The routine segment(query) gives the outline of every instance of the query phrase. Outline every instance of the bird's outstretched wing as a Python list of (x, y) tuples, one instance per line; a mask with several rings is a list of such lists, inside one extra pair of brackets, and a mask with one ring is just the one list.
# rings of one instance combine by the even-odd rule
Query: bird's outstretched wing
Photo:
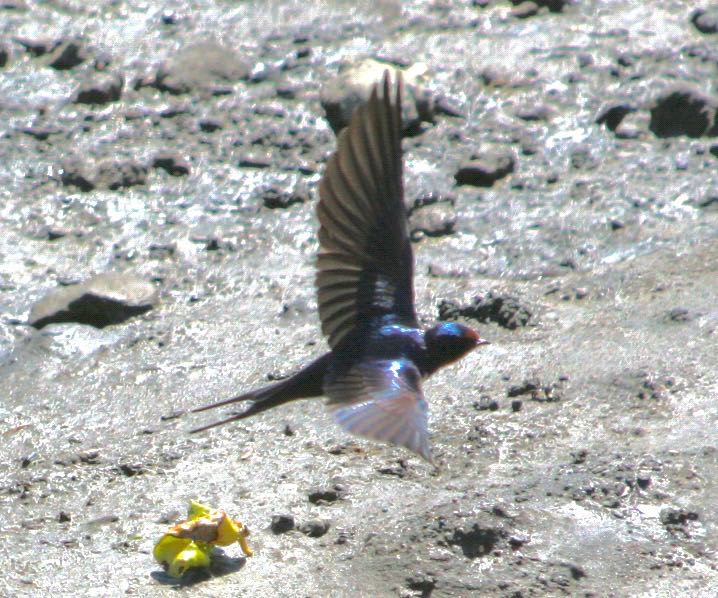
[(360, 323), (366, 325), (388, 316), (393, 322), (416, 326), (413, 289), (413, 259), (403, 195), (401, 140), (401, 77), (396, 81), (396, 95), (392, 103), (392, 86), (388, 70), (384, 75), (381, 95), (376, 85), (367, 103), (356, 109), (348, 126), (339, 134), (337, 151), (329, 159), (320, 187), (320, 200), (318, 207), (320, 251), (317, 262), (316, 284), (322, 329), (333, 349)]
[(411, 361), (398, 359), (364, 361), (358, 362), (325, 384), (325, 392), (329, 398), (328, 407), (333, 411), (336, 422), (353, 434), (376, 440), (383, 441), (407, 448), (430, 462), (432, 461), (428, 436), (428, 407), (421, 389), (421, 374)]

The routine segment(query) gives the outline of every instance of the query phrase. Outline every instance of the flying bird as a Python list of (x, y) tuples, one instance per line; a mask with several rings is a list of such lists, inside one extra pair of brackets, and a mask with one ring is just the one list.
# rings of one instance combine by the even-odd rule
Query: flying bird
[(336, 421), (352, 434), (405, 447), (432, 462), (428, 431), (428, 406), (422, 390), (422, 380), (486, 342), (472, 328), (456, 323), (441, 323), (425, 331), (419, 325), (414, 307), (413, 257), (404, 198), (401, 140), (401, 110), (402, 80), (398, 74), (393, 103), (391, 77), (386, 70), (381, 86), (375, 85), (367, 102), (357, 107), (348, 126), (339, 134), (335, 153), (329, 159), (319, 188), (320, 200), (317, 207), (320, 249), (316, 264), (316, 285), (322, 332), (327, 338), (331, 350), (283, 381), (193, 411), (198, 412), (238, 402), (248, 402), (248, 408), (228, 418), (192, 431), (199, 432), (256, 414), (290, 401), (325, 395)]

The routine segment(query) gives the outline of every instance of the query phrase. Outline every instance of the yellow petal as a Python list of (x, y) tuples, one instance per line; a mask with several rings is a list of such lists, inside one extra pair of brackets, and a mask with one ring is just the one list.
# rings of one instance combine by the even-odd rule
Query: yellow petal
[(191, 542), (188, 546), (178, 554), (170, 564), (168, 570), (168, 574), (173, 577), (182, 577), (189, 569), (196, 568), (202, 568), (209, 567), (210, 563), (210, 558), (209, 553), (210, 547), (204, 550), (196, 543)]
[(208, 517), (210, 514), (211, 508), (196, 501), (190, 500), (188, 511), (188, 517), (190, 520), (195, 519), (202, 517)]
[(242, 527), (238, 540), (237, 540), (244, 554), (248, 557), (254, 556), (253, 550), (249, 546), (246, 539), (250, 534), (249, 529), (243, 526)]
[(180, 552), (181, 552), (191, 543), (191, 539), (180, 538), (169, 534), (165, 534), (154, 547), (153, 551), (153, 555), (156, 561), (168, 567)]
[(219, 523), (217, 536), (213, 543), (222, 546), (227, 546), (237, 542), (241, 534), (242, 527), (243, 527), (241, 523), (233, 520), (225, 513)]

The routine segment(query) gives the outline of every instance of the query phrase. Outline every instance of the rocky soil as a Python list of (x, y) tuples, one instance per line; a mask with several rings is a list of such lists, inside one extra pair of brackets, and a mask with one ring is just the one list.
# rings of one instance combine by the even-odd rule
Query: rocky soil
[[(557, 596), (715, 596), (718, 592), (718, 302), (718, 4), (665, 0), (408, 1), (370, 0), (159, 3), (5, 0), (0, 5), (0, 551), (4, 596)], [(199, 436), (187, 432), (211, 418), (182, 412), (287, 375), (323, 351), (313, 287), (317, 185), (352, 96), (343, 78), (367, 58), (404, 68), (416, 87), (407, 103), (406, 192), (415, 244), (417, 309), (426, 325), (440, 318), (466, 321), (492, 342), (427, 382), (436, 469), (403, 451), (351, 438), (334, 425), (320, 401), (305, 401)], [(193, 498), (224, 508), (251, 528), (252, 559), (230, 546), (208, 574), (175, 582), (151, 559), (153, 545)]]

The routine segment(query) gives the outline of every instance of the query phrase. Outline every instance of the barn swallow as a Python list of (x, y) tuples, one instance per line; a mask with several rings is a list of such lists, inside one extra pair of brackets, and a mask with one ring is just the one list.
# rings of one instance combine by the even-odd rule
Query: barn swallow
[(486, 342), (472, 328), (456, 323), (441, 323), (426, 331), (419, 326), (414, 306), (413, 258), (403, 191), (401, 77), (397, 76), (395, 100), (391, 101), (392, 83), (387, 70), (380, 88), (375, 85), (367, 102), (356, 108), (348, 127), (339, 134), (335, 153), (330, 158), (319, 187), (320, 200), (317, 207), (320, 249), (316, 264), (316, 285), (322, 332), (327, 338), (331, 350), (283, 381), (193, 411), (197, 412), (247, 400), (249, 408), (221, 421), (193, 430), (198, 432), (248, 417), (293, 400), (325, 395), (337, 422), (352, 434), (405, 447), (431, 462), (427, 422), (429, 409), (422, 390), (422, 380)]

